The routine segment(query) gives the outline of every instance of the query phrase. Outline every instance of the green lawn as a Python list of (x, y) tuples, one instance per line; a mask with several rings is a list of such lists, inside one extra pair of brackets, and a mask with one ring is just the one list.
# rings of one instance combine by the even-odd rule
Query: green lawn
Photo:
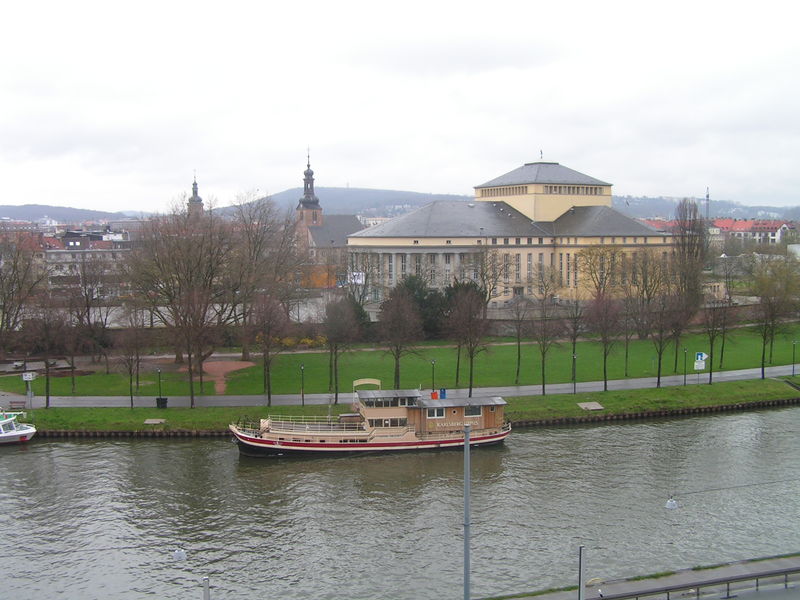
[[(417, 353), (403, 358), (401, 368), (401, 388), (430, 388), (432, 380), (431, 360), (435, 360), (435, 384), (437, 388), (468, 387), (468, 366), (463, 355), (458, 387), (455, 380), (456, 349), (443, 342), (438, 345), (424, 344)], [(328, 355), (322, 352), (280, 354), (273, 363), (273, 394), (300, 393), (300, 363), (304, 364), (305, 392), (310, 393), (328, 392)], [(393, 361), (389, 355), (379, 350), (360, 349), (343, 355), (340, 359), (339, 390), (346, 393), (355, 378), (369, 377), (382, 379), (385, 387), (393, 387)], [(513, 385), (516, 365), (516, 346), (512, 344), (492, 345), (476, 357), (474, 387)], [(724, 369), (758, 368), (760, 359), (760, 339), (751, 329), (743, 328), (734, 331), (727, 341)], [(97, 374), (78, 377), (74, 395), (129, 395), (127, 376), (120, 374), (104, 375), (99, 365)], [(683, 374), (685, 347), (687, 372), (694, 377), (694, 353), (709, 350), (707, 340), (700, 334), (685, 336), (678, 351), (678, 363), (676, 371), (674, 349), (671, 345), (664, 355), (662, 375)], [(602, 357), (600, 344), (589, 341), (577, 344), (577, 381), (602, 380)], [(629, 349), (629, 377), (655, 376), (656, 372), (656, 355), (651, 342), (634, 340)], [(571, 347), (567, 342), (551, 348), (547, 363), (547, 383), (568, 382), (571, 376)], [(263, 394), (261, 367), (258, 365), (229, 375), (226, 394)], [(524, 344), (519, 385), (541, 384), (538, 350), (536, 344)], [(790, 364), (792, 359), (792, 339), (800, 334), (800, 327), (788, 331), (776, 339), (772, 365)], [(186, 374), (164, 370), (162, 374), (162, 396), (189, 395)], [(619, 341), (609, 359), (609, 379), (624, 379), (624, 345)], [(151, 371), (142, 373), (140, 388), (133, 393), (138, 396), (158, 396), (158, 375)], [(70, 377), (52, 377), (51, 396), (73, 396)], [(24, 385), (19, 375), (0, 377), (0, 390), (24, 394)], [(33, 384), (34, 394), (44, 396), (44, 377), (39, 377)], [(202, 393), (196, 384), (196, 394), (214, 395), (213, 383), (206, 381)], [(714, 367), (718, 370), (718, 347)]]
[[(694, 386), (612, 392), (600, 392), (571, 395), (551, 395), (507, 398), (506, 418), (513, 422), (575, 417), (599, 414), (619, 414), (651, 411), (792, 398), (797, 396), (798, 392), (781, 381), (773, 380), (760, 381), (721, 382), (712, 386)], [(270, 414), (315, 415), (327, 415), (328, 406), (321, 405), (305, 406), (239, 407), (170, 408), (166, 410), (151, 408), (57, 408), (29, 410), (26, 420), (45, 430), (122, 431), (163, 430), (225, 430), (228, 424), (244, 417), (248, 420), (262, 418)], [(587, 412), (578, 407), (577, 402), (597, 401), (605, 408), (601, 413)], [(345, 403), (329, 407), (333, 415), (350, 411), (350, 406)], [(164, 424), (144, 425), (145, 419), (166, 419)]]

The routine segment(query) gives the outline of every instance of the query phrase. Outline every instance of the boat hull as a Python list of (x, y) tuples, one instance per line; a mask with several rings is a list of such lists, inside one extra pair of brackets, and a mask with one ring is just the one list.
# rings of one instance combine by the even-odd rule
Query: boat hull
[(18, 430), (0, 434), (0, 444), (11, 444), (24, 443), (30, 440), (36, 434), (36, 429), (31, 427), (23, 430)]
[[(244, 456), (265, 457), (300, 455), (347, 455), (413, 451), (464, 448), (464, 437), (443, 438), (432, 440), (419, 440), (403, 442), (394, 442), (386, 441), (340, 444), (314, 442), (296, 442), (280, 441), (247, 436), (231, 428), (240, 452)], [(510, 427), (500, 431), (483, 435), (477, 434), (470, 438), (470, 447), (493, 445), (502, 443), (510, 432)]]

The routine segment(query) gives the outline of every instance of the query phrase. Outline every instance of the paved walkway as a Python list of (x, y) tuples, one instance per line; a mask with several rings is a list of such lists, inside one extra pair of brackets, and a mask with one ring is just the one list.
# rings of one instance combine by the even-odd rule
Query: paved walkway
[[(130, 396), (51, 396), (51, 407), (130, 407)], [(266, 404), (265, 394), (251, 395), (195, 396), (195, 406), (262, 406)], [(473, 396), (500, 396), (507, 397), (541, 395), (541, 385), (479, 387), (473, 390)], [(333, 402), (333, 394), (306, 394), (302, 400), (300, 394), (272, 394), (272, 404), (277, 406), (284, 405), (308, 404), (323, 405)], [(655, 388), (656, 377), (609, 380), (608, 390)], [(761, 375), (760, 367), (742, 370), (714, 372), (713, 382), (759, 379)], [(574, 391), (572, 383), (547, 384), (546, 389), (547, 394), (570, 394)], [(768, 378), (792, 375), (793, 365), (767, 367), (766, 374)], [(603, 381), (579, 382), (575, 387), (577, 392), (603, 391)], [(661, 377), (662, 387), (679, 386), (684, 384), (684, 375), (671, 375)], [(687, 374), (685, 381), (687, 385), (707, 384), (709, 373)], [(168, 407), (187, 407), (191, 404), (188, 396), (168, 397)], [(155, 405), (155, 398), (151, 396), (134, 396), (134, 407), (150, 407)], [(0, 405), (6, 408), (10, 399), (21, 400), (25, 397), (0, 392)], [(462, 398), (468, 397), (468, 389), (447, 389), (447, 397)], [(45, 397), (36, 396), (27, 404), (27, 408), (40, 408), (45, 406)], [(339, 395), (339, 403), (348, 403), (352, 398), (350, 390), (342, 390)]]
[[(653, 594), (669, 589), (678, 590), (676, 597), (697, 598), (697, 587), (701, 586), (700, 595), (714, 594), (718, 598), (727, 597), (728, 587), (720, 581), (742, 577), (750, 577), (754, 579), (729, 584), (731, 596), (748, 591), (755, 591), (755, 576), (787, 570), (800, 571), (800, 556), (736, 562), (709, 569), (696, 570), (690, 569), (679, 571), (667, 576), (649, 579), (621, 580), (598, 582), (586, 588), (585, 600), (598, 600), (602, 597), (607, 600)], [(578, 591), (574, 590), (536, 595), (537, 600), (577, 600)], [(782, 576), (759, 581), (759, 590), (770, 591), (784, 588), (784, 581)], [(800, 575), (796, 572), (789, 576), (790, 597), (795, 598), (800, 597), (800, 591), (797, 586), (800, 579)], [(663, 593), (658, 597), (663, 598), (667, 595)], [(690, 592), (686, 588), (692, 588)]]

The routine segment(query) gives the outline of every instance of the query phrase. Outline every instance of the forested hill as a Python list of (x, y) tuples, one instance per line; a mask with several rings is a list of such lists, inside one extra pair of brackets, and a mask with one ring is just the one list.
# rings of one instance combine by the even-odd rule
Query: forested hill
[(34, 204), (26, 204), (24, 205), (0, 205), (0, 218), (6, 218), (11, 220), (28, 221), (33, 222), (46, 218), (61, 223), (81, 223), (87, 221), (103, 221), (120, 220), (126, 218), (126, 213), (120, 212), (111, 212), (46, 205)]
[[(359, 188), (350, 188), (316, 187), (315, 192), (325, 213), (332, 214), (358, 214), (368, 216), (393, 216), (407, 212), (411, 209), (440, 200), (472, 200), (473, 196), (463, 195), (433, 194), (392, 190), (383, 190)], [(303, 188), (293, 188), (271, 196), (278, 204), (285, 204), (294, 207), (303, 195)]]

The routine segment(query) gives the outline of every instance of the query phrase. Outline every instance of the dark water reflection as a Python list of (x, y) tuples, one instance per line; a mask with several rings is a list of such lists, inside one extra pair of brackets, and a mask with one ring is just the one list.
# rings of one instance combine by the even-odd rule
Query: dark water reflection
[[(35, 441), (28, 447), (0, 447), (0, 521), (4, 532), (21, 536), (18, 543), (5, 543), (1, 560), (5, 576), (0, 598), (201, 598), (200, 577), (211, 577), (212, 598), (461, 598), (463, 456), (460, 451), (315, 459), (253, 459), (239, 456), (234, 445), (220, 440), (142, 441)], [(800, 530), (800, 407), (780, 410), (645, 423), (515, 431), (504, 446), (473, 451), (472, 587), (475, 597), (573, 584), (578, 544), (588, 548), (590, 577), (617, 577), (795, 551)], [(177, 545), (187, 548), (188, 560), (177, 563), (171, 555)], [(682, 508), (665, 511), (664, 502), (673, 492)]]

